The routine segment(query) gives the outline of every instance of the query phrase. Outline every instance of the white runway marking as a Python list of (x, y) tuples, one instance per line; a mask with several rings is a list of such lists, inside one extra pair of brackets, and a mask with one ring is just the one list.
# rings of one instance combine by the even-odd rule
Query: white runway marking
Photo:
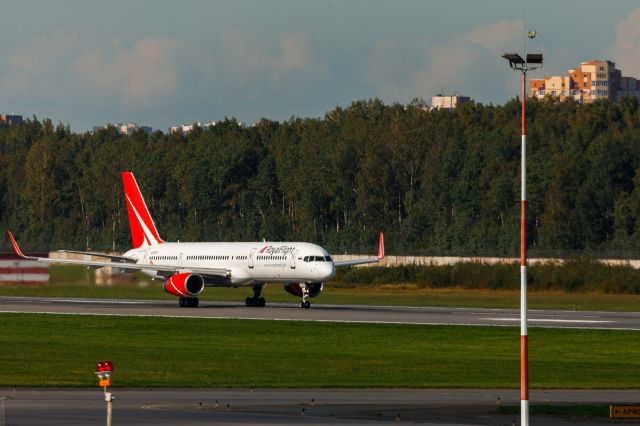
[(239, 320), (262, 321), (304, 322), (338, 323), (355, 324), (405, 325), (450, 326), (481, 327), (512, 327), (508, 325), (474, 324), (468, 323), (464, 323), (428, 322), (398, 321), (369, 320), (318, 319), (310, 318), (284, 318), (272, 317), (268, 318), (262, 317), (226, 316), (179, 315), (161, 314), (110, 313), (96, 312), (66, 312), (44, 311), (1, 310), (0, 314), (25, 314), (87, 316), (126, 317), (153, 318), (205, 319), (218, 320)]
[[(583, 323), (587, 324), (592, 323), (610, 323), (616, 321), (604, 320), (583, 320), (561, 319), (556, 319), (534, 318), (528, 318), (528, 322), (539, 322), (562, 323)], [(508, 318), (482, 318), (480, 319), (491, 321), (500, 321), (519, 322), (521, 318)]]
[[(33, 311), (7, 310), (0, 310), (0, 313), (5, 313), (20, 314), (24, 313), (31, 314), (85, 316), (128, 317), (153, 318), (205, 319), (214, 320), (240, 320), (261, 321), (306, 322), (360, 324), (395, 325), (434, 326), (490, 327), (514, 327), (509, 324), (454, 323), (439, 322), (435, 321), (417, 322), (393, 321), (359, 320), (323, 319), (269, 318), (257, 317), (215, 316), (181, 315), (155, 314), (138, 314), (73, 312)], [(528, 321), (545, 322), (590, 323), (607, 323), (616, 321), (549, 320), (539, 319), (530, 320)], [(632, 328), (619, 328), (615, 327), (598, 327), (599, 330), (621, 330), (640, 331), (640, 329)], [(490, 320), (507, 322), (518, 321), (520, 319), (507, 318), (484, 318), (484, 320)], [(567, 326), (561, 328), (570, 329), (589, 329), (584, 327), (577, 327)], [(553, 328), (553, 327), (541, 325), (540, 328)]]

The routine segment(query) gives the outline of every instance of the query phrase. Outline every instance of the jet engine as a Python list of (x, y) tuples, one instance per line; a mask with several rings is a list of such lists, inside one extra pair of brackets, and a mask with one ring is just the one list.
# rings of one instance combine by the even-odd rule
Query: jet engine
[[(291, 284), (285, 284), (284, 287), (285, 291), (295, 296), (303, 297), (303, 291), (300, 283), (295, 283)], [(308, 290), (308, 297), (315, 297), (319, 295), (323, 288), (323, 283), (313, 283), (309, 284), (305, 284)]]
[(183, 298), (188, 298), (195, 297), (203, 291), (204, 287), (204, 278), (199, 275), (187, 273), (181, 273), (171, 276), (164, 284), (164, 290), (173, 295)]

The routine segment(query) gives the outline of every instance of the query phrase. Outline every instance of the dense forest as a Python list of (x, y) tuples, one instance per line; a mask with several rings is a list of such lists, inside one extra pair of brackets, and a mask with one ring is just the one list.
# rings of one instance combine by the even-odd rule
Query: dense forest
[[(0, 227), (12, 230), (26, 249), (67, 248), (122, 251), (131, 245), (120, 177), (121, 170), (133, 170), (164, 240), (194, 241), (299, 240), (317, 242), (333, 252), (373, 252), (378, 230), (385, 230), (388, 254), (485, 254), (517, 256), (519, 241), (520, 102), (516, 99), (499, 106), (470, 103), (453, 110), (428, 110), (422, 102), (387, 105), (378, 100), (361, 101), (327, 112), (323, 118), (293, 118), (282, 123), (264, 119), (247, 128), (228, 119), (208, 128), (197, 128), (187, 134), (141, 133), (121, 135), (112, 127), (92, 133), (76, 134), (64, 125), (34, 118), (21, 124), (0, 129)], [(624, 98), (615, 104), (603, 101), (588, 105), (552, 100), (528, 102), (528, 242), (532, 255), (596, 254), (602, 256), (635, 256), (640, 250), (640, 109), (636, 99)], [(9, 250), (8, 239), (0, 237), (0, 249)]]

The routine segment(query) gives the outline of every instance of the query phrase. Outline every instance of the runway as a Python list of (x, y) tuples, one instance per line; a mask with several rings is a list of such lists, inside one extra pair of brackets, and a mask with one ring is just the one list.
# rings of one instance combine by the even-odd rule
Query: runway
[[(519, 310), (513, 309), (451, 308), (314, 304), (310, 309), (300, 309), (296, 304), (274, 303), (262, 308), (248, 308), (239, 303), (202, 301), (199, 308), (179, 308), (174, 301), (61, 298), (0, 297), (0, 312), (93, 315), (179, 317), (228, 319), (275, 320), (390, 324), (439, 325), (490, 326), (519, 326)], [(607, 312), (585, 311), (529, 310), (529, 327), (598, 329), (615, 330), (640, 330), (640, 312)]]

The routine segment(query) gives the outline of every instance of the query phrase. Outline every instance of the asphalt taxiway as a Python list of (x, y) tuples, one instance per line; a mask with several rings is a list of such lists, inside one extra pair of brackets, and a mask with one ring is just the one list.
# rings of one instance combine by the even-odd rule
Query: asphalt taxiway
[[(388, 422), (428, 425), (511, 425), (514, 420), (519, 424), (519, 414), (499, 414), (499, 405), (519, 407), (519, 392), (515, 390), (470, 390), (448, 389), (432, 390), (410, 389), (129, 389), (113, 388), (113, 423), (119, 425), (139, 425), (143, 424), (166, 425), (199, 425), (208, 424), (231, 425), (265, 425), (288, 424), (317, 425), (353, 425), (376, 424)], [(107, 407), (101, 389), (91, 389), (0, 389), (0, 397), (5, 396), (5, 416), (7, 425), (64, 426), (104, 424)], [(551, 390), (530, 392), (532, 403), (559, 404), (591, 404), (606, 405), (610, 402), (625, 403), (637, 403), (637, 392), (623, 391), (599, 391)], [(612, 424), (606, 417), (552, 416), (533, 416), (532, 423), (553, 426), (571, 423), (585, 425)]]
[[(155, 300), (127, 300), (103, 299), (14, 297), (0, 297), (0, 312), (93, 315), (138, 316), (210, 318), (265, 320), (312, 321), (331, 322), (415, 324), (420, 325), (510, 326), (519, 326), (520, 312), (516, 309), (446, 308), (424, 307), (343, 305), (314, 304), (310, 309), (300, 309), (296, 304), (274, 303), (262, 308), (249, 308), (239, 303), (202, 301), (199, 308), (179, 308), (175, 302)], [(598, 329), (623, 330), (640, 330), (640, 312), (565, 311), (561, 310), (529, 310), (528, 317), (529, 327)]]

